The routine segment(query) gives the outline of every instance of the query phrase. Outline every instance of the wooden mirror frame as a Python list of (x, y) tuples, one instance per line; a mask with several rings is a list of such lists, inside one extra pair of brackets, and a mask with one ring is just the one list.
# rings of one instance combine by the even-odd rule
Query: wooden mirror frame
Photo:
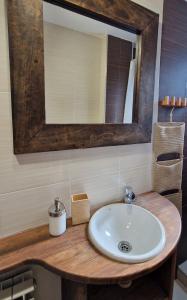
[(115, 26), (139, 34), (138, 71), (136, 83), (135, 108), (135, 123), (129, 124), (71, 124), (64, 125), (50, 124), (46, 124), (45, 119), (45, 101), (44, 68), (43, 13), (43, 0), (7, 0), (7, 5), (9, 36), (12, 105), (14, 144), (14, 153), (17, 154), (50, 151), (70, 149), (98, 147), (103, 146), (109, 146), (150, 142), (151, 138), (154, 89), (155, 68), (157, 44), (158, 24), (159, 16), (155, 13), (129, 0), (46, 0), (49, 2)]

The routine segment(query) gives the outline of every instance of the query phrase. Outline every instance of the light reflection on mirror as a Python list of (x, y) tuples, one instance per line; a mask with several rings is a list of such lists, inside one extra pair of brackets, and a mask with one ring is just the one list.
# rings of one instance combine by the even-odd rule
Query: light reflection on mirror
[(137, 61), (137, 36), (131, 33), (62, 8), (48, 3), (44, 1), (44, 46), (45, 68), (45, 98), (46, 124), (86, 124), (90, 123), (94, 124), (99, 123), (133, 123), (134, 96)]

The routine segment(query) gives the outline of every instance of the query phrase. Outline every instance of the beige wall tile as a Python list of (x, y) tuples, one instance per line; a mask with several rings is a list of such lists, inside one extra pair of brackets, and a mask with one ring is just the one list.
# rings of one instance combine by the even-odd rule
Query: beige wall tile
[(10, 93), (4, 92), (6, 93), (0, 92), (0, 162), (5, 159), (6, 159), (10, 158), (13, 154), (13, 141), (12, 126), (11, 107), (11, 98)]
[(57, 161), (38, 163), (24, 164), (20, 164), (16, 157), (11, 160), (0, 161), (0, 194), (32, 188), (41, 186), (55, 183), (60, 182), (64, 180), (68, 180), (69, 178), (68, 164), (64, 161)]
[(119, 160), (118, 156), (114, 157), (114, 152), (112, 156), (111, 153), (106, 153), (104, 150), (102, 154), (101, 152), (100, 155), (85, 156), (85, 158), (83, 159), (74, 159), (70, 164), (70, 169), (69, 167), (70, 173), (70, 178), (71, 180), (89, 178), (87, 177), (105, 176), (105, 175), (118, 172), (119, 168)]
[(69, 216), (70, 214), (70, 204), (69, 200), (70, 196), (69, 182), (61, 182), (61, 183), (38, 188), (36, 189), (31, 189), (18, 192), (11, 193), (0, 195), (0, 235), (3, 236), (9, 235), (33, 227), (48, 223), (48, 209), (50, 205), (53, 201), (55, 197), (61, 197), (66, 208)]
[(133, 169), (129, 170), (126, 170), (124, 169), (120, 171), (120, 189), (123, 196), (124, 194), (124, 189), (125, 185), (129, 185), (134, 188), (133, 189), (136, 195), (137, 194), (138, 194), (146, 192), (152, 190), (152, 184), (151, 171), (152, 167), (151, 164), (148, 164), (143, 167), (137, 167)]
[(151, 144), (145, 144), (143, 145), (139, 145), (135, 146), (135, 145), (130, 147), (122, 148), (120, 153), (119, 162), (120, 171), (124, 170), (125, 171), (127, 172), (133, 170), (137, 168), (141, 168), (143, 169), (147, 167), (147, 165), (151, 165), (152, 163), (152, 155)]
[(92, 208), (100, 206), (104, 203), (109, 202), (112, 200), (119, 199), (120, 194), (119, 185), (119, 176), (118, 172), (113, 174), (105, 174), (105, 175), (88, 178), (85, 178), (77, 180), (72, 180), (71, 183), (71, 193), (74, 194), (83, 192), (87, 193), (89, 198), (90, 202)]
[(0, 3), (0, 92), (5, 92), (10, 91), (10, 85), (9, 66), (9, 56), (8, 43), (7, 26), (6, 9), (5, 4), (5, 0), (1, 0)]

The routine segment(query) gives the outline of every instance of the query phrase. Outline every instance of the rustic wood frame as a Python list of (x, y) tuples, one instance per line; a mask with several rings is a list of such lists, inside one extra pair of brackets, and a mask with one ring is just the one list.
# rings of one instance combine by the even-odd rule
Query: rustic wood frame
[(54, 125), (45, 123), (45, 104), (44, 81), (44, 56), (43, 33), (43, 0), (7, 0), (10, 59), (11, 81), (12, 105), (14, 144), (14, 153), (17, 154), (50, 151), (70, 149), (120, 145), (127, 144), (146, 143), (151, 141), (155, 70), (158, 28), (158, 15), (151, 11), (140, 6), (129, 0), (48, 0), (46, 1), (69, 9), (121, 28), (140, 34), (139, 42), (138, 65), (138, 70), (136, 86), (136, 93), (135, 97), (136, 101), (135, 114), (136, 123), (128, 124), (86, 124)]

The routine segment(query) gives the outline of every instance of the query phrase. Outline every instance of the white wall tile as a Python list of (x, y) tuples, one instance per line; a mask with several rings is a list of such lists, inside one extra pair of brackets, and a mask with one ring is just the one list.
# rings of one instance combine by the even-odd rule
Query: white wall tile
[(120, 189), (124, 194), (124, 186), (129, 185), (133, 187), (136, 193), (142, 193), (152, 189), (152, 144), (143, 144), (141, 145), (135, 145), (126, 147), (122, 146), (121, 148), (119, 160), (120, 170)]
[(7, 27), (7, 22), (6, 13), (5, 0), (1, 0), (0, 3), (0, 92), (5, 92), (10, 91), (10, 85), (9, 66), (9, 55), (8, 46)]
[(69, 217), (70, 213), (70, 204), (69, 200), (70, 196), (70, 191), (69, 182), (61, 182), (61, 183), (38, 188), (0, 195), (0, 235), (3, 236), (9, 235), (29, 228), (48, 223), (48, 209), (51, 203), (52, 205), (54, 197), (60, 197), (62, 200), (67, 210)]
[(16, 158), (9, 160), (0, 161), (0, 194), (27, 189), (55, 183), (60, 182), (64, 180), (69, 180), (69, 175), (68, 166), (65, 161), (56, 161), (39, 163), (25, 164), (21, 164)]
[(127, 170), (121, 170), (120, 173), (120, 185), (121, 191), (123, 194), (124, 190), (124, 186), (126, 185), (129, 185), (133, 187), (135, 194), (138, 194), (146, 192), (151, 190), (152, 183), (151, 180), (151, 165), (146, 165), (148, 166), (134, 168), (134, 169), (126, 171)]
[(74, 194), (83, 192), (87, 193), (92, 207), (94, 208), (107, 202), (107, 199), (109, 202), (113, 199), (119, 200), (120, 195), (119, 190), (119, 176), (118, 172), (113, 174), (105, 175), (88, 178), (85, 178), (77, 180), (72, 180), (71, 183), (71, 193)]
[(85, 159), (78, 158), (73, 160), (70, 164), (70, 178), (71, 180), (89, 178), (87, 177), (104, 176), (105, 174), (109, 174), (118, 172), (119, 168), (119, 160), (118, 156), (115, 156), (115, 149), (112, 150), (114, 151), (106, 151), (104, 148), (103, 152), (100, 152), (95, 155), (94, 154), (90, 155), (85, 153), (84, 158)]
[(152, 153), (151, 144), (143, 144), (141, 145), (131, 145), (131, 147), (127, 146), (128, 147), (122, 147), (120, 152), (119, 161), (120, 170), (121, 170), (125, 169), (126, 171), (139, 167), (145, 168), (143, 167), (147, 165), (152, 163)]
[(13, 152), (13, 140), (12, 127), (11, 108), (11, 98), (10, 93), (4, 92), (0, 92), (0, 162), (5, 159), (7, 159), (11, 157)]

